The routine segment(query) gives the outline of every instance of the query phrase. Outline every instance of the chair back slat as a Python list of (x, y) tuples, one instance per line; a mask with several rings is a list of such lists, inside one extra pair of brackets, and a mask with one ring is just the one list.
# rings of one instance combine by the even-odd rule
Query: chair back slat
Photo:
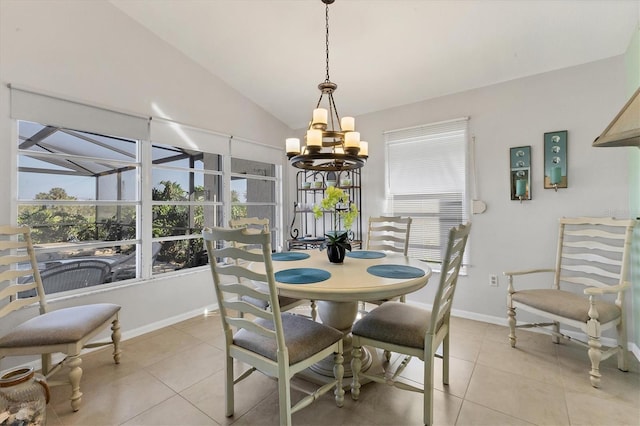
[(562, 255), (566, 259), (584, 260), (584, 261), (600, 263), (609, 265), (613, 265), (619, 267), (622, 265), (621, 259), (613, 259), (603, 256), (591, 253), (579, 254), (566, 254), (566, 253)]
[[(582, 273), (587, 276), (591, 276), (596, 275), (602, 278), (612, 278), (615, 280), (619, 279), (619, 273), (615, 272), (610, 272), (603, 268), (600, 268), (591, 264), (581, 264), (577, 265), (567, 265), (563, 268), (565, 272), (568, 271), (579, 273)], [(621, 266), (618, 261), (618, 266)]]
[(614, 245), (600, 243), (600, 242), (584, 240), (584, 241), (569, 242), (565, 242), (565, 247), (585, 248), (587, 249), (598, 250), (598, 249), (611, 252), (615, 252), (622, 253), (624, 249), (622, 246), (618, 246)]
[[(240, 296), (247, 296), (267, 302), (270, 300), (269, 294), (260, 291), (252, 287), (237, 282), (230, 284), (221, 284), (220, 287), (223, 292), (228, 293), (232, 293), (236, 294)], [(228, 269), (227, 273), (233, 274), (233, 271), (229, 270)], [(258, 274), (258, 276), (262, 276), (262, 274)]]
[[(287, 351), (284, 340), (273, 267), (271, 257), (270, 232), (266, 229), (259, 231), (242, 228), (232, 229), (218, 228), (207, 228), (202, 231), (209, 258), (209, 262), (213, 277), (215, 292), (219, 304), (227, 345), (233, 345), (233, 336), (230, 328), (242, 328), (269, 338), (273, 338), (279, 351)], [(243, 318), (245, 314), (254, 315), (274, 323), (274, 330), (268, 330), (247, 319)], [(249, 296), (270, 302), (264, 308), (240, 301), (242, 296)], [(265, 274), (258, 274), (248, 269), (248, 258), (254, 263), (263, 263)], [(267, 287), (264, 292), (254, 289), (256, 283), (249, 280), (258, 281)], [(252, 247), (251, 253), (238, 247), (238, 243)], [(232, 262), (233, 266), (225, 265), (220, 262), (221, 258), (228, 262)]]
[(231, 317), (227, 318), (230, 326), (238, 329), (243, 328), (247, 330), (260, 335), (264, 337), (276, 339), (276, 335), (275, 331), (265, 328), (248, 319), (243, 318)]
[(379, 217), (370, 217), (367, 240), (367, 250), (378, 250), (402, 253), (406, 256), (408, 251), (410, 229), (412, 221), (411, 217), (389, 216), (383, 216)]
[(449, 324), (447, 319), (450, 315), (451, 308), (464, 252), (472, 224), (468, 223), (452, 228), (449, 232), (449, 236), (441, 271), (439, 284), (434, 299), (431, 315), (431, 321), (425, 337), (425, 342), (432, 336), (438, 335), (439, 329), (445, 324)]
[[(252, 252), (239, 247), (234, 246), (232, 247), (227, 247), (219, 249), (218, 252), (219, 257), (224, 258), (230, 258), (239, 261), (245, 261), (249, 262), (260, 261), (262, 255), (259, 253)], [(224, 267), (226, 265), (221, 265)]]
[[(220, 273), (227, 275), (232, 275), (238, 277), (238, 279), (243, 278), (260, 282), (265, 282), (267, 278), (264, 274), (258, 273), (248, 270), (245, 266), (238, 264), (233, 265), (223, 265), (219, 266)], [(241, 261), (247, 261), (246, 256), (239, 256), (234, 259), (236, 260)], [(256, 257), (252, 257), (254, 262), (260, 260), (261, 256)]]
[(0, 258), (0, 266), (10, 265), (11, 264), (24, 263), (28, 263), (30, 262), (30, 258), (28, 254), (23, 254), (25, 255), (21, 255), (11, 256), (12, 255), (5, 256)]
[(250, 314), (256, 317), (259, 317), (265, 319), (269, 319), (271, 314), (265, 314), (264, 310), (259, 308), (252, 304), (241, 300), (235, 301), (231, 300), (229, 301), (223, 301), (224, 306), (229, 310), (233, 310)]
[[(558, 250), (554, 288), (560, 288), (565, 284), (602, 288), (622, 284), (628, 277), (629, 249), (633, 233), (634, 220), (606, 218), (562, 218), (559, 222)], [(618, 301), (622, 296), (622, 292), (618, 292)]]

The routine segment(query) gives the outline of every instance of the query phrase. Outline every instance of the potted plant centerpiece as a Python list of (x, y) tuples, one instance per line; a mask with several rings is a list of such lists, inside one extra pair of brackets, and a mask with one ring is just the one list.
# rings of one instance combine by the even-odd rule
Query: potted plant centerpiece
[[(354, 221), (358, 215), (358, 210), (356, 205), (349, 202), (349, 195), (341, 189), (334, 186), (329, 186), (326, 191), (326, 197), (321, 201), (320, 205), (314, 205), (313, 210), (316, 219), (320, 219), (325, 212), (330, 212), (332, 216), (332, 223), (333, 229), (327, 232), (324, 236), (328, 239), (319, 249), (327, 248), (327, 252), (330, 262), (335, 263), (342, 263), (347, 250), (351, 251), (351, 246), (348, 233)], [(341, 229), (341, 223), (344, 228)]]

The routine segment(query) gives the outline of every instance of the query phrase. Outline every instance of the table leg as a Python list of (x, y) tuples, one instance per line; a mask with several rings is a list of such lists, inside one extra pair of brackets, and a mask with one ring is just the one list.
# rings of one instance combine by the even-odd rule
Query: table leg
[[(335, 328), (343, 332), (344, 377), (352, 377), (351, 362), (352, 356), (351, 352), (352, 346), (351, 328), (356, 319), (358, 312), (358, 302), (343, 302), (317, 301), (318, 313), (322, 323)], [(329, 357), (309, 368), (312, 372), (324, 377), (333, 378), (333, 357)], [(372, 365), (372, 358), (371, 354), (366, 348), (362, 348), (363, 352), (362, 359), (362, 370), (365, 371)]]

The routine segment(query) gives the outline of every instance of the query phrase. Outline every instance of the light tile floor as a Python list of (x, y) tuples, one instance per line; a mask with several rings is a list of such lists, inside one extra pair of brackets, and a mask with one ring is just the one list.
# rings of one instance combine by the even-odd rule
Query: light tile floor
[[(441, 360), (436, 360), (434, 406), (435, 424), (447, 425), (640, 425), (640, 370), (638, 361), (630, 354), (631, 372), (624, 373), (617, 370), (614, 357), (602, 363), (602, 386), (598, 389), (591, 387), (588, 376), (589, 361), (585, 349), (566, 343), (555, 345), (547, 335), (519, 330), (518, 348), (512, 350), (508, 343), (506, 327), (457, 318), (452, 318), (450, 385), (444, 387), (441, 382)], [(218, 313), (201, 316), (123, 342), (122, 363), (116, 366), (108, 349), (88, 353), (83, 357), (82, 402), (80, 411), (73, 413), (68, 402), (69, 387), (54, 387), (48, 410), (48, 425), (278, 425), (277, 382), (256, 373), (236, 386), (235, 416), (231, 418), (224, 417), (223, 339)], [(346, 393), (344, 407), (337, 408), (330, 393), (310, 406), (293, 415), (293, 423), (299, 425), (422, 425), (422, 395), (372, 383), (363, 386), (359, 401), (354, 401)], [(422, 382), (422, 362), (413, 359), (402, 375), (408, 380)]]

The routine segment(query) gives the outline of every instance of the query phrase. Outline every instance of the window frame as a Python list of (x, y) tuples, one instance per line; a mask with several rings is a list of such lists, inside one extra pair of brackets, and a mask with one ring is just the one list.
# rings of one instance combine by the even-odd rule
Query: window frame
[[(184, 269), (153, 274), (151, 258), (152, 243), (164, 241), (202, 239), (201, 232), (185, 235), (166, 236), (158, 238), (153, 238), (153, 207), (160, 205), (181, 205), (213, 207), (220, 213), (217, 226), (226, 226), (230, 218), (230, 205), (231, 153), (233, 136), (157, 118), (132, 117), (137, 120), (145, 120), (145, 137), (136, 138), (104, 132), (95, 131), (93, 124), (103, 125), (104, 121), (94, 117), (88, 121), (89, 129), (84, 130), (82, 120), (95, 112), (98, 118), (103, 111), (116, 127), (129, 118), (127, 114), (48, 95), (12, 88), (11, 114), (14, 139), (12, 151), (14, 155), (13, 174), (15, 180), (15, 197), (12, 203), (12, 214), (15, 218), (21, 206), (30, 205), (74, 205), (87, 204), (93, 206), (135, 206), (136, 235), (133, 239), (91, 242), (79, 244), (85, 248), (96, 248), (113, 246), (117, 244), (136, 244), (136, 281), (142, 281), (161, 276), (184, 273)], [(19, 198), (19, 156), (25, 154), (37, 158), (82, 159), (123, 166), (136, 165), (136, 200), (32, 200)], [(152, 201), (153, 169), (152, 147), (156, 143), (207, 154), (219, 154), (217, 170), (193, 167), (189, 168), (157, 166), (161, 169), (208, 175), (215, 175), (218, 179), (216, 185), (220, 198), (216, 201), (189, 200), (185, 201)], [(136, 158), (133, 162), (70, 154), (54, 154), (20, 149), (19, 121), (29, 121), (40, 125), (94, 134), (98, 137), (112, 137), (136, 141)], [(274, 201), (265, 204), (275, 208), (275, 220), (271, 228), (276, 237), (273, 246), (278, 247), (282, 240), (283, 204), (282, 166), (283, 150), (272, 146), (236, 138), (234, 142), (253, 148), (251, 156), (259, 157), (254, 160), (274, 164), (276, 176), (270, 177), (255, 175), (248, 178), (266, 179), (274, 182)], [(53, 297), (82, 294), (115, 286), (126, 281), (120, 281), (99, 286), (56, 293)], [(179, 137), (175, 144), (165, 140), (154, 140), (154, 135), (167, 136), (167, 132), (154, 132), (154, 122), (169, 130), (171, 137)], [(69, 106), (71, 113), (65, 115), (64, 111), (51, 114), (52, 120), (45, 119), (52, 108)], [(253, 149), (257, 145), (268, 153), (265, 159)], [(60, 249), (54, 248), (38, 249), (38, 253), (53, 252)], [(128, 129), (134, 128), (140, 131), (142, 126), (137, 125), (122, 126)], [(37, 110), (37, 114), (31, 114), (30, 104)], [(211, 136), (217, 141), (211, 144)], [(189, 272), (199, 267), (190, 267)], [(182, 137), (186, 134), (195, 138)], [(96, 188), (95, 199), (99, 196)]]

